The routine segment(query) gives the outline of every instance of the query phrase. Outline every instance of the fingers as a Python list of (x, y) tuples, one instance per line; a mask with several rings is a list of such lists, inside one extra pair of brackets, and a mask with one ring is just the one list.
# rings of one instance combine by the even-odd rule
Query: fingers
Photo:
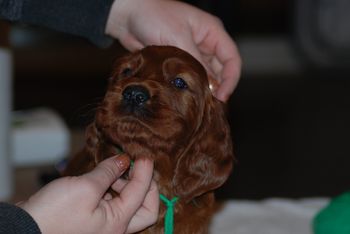
[(96, 201), (102, 198), (104, 194), (111, 185), (113, 183), (119, 178), (130, 165), (130, 160), (128, 156), (124, 154), (118, 156), (109, 158), (105, 160), (98, 164), (96, 168), (90, 172), (81, 176), (80, 175), (80, 179), (88, 181), (94, 191), (92, 195), (96, 196)]
[[(129, 223), (127, 229), (127, 233), (134, 233), (140, 231), (153, 224), (157, 221), (158, 217), (159, 207), (159, 192), (156, 183), (152, 180), (149, 188), (142, 203), (138, 209), (137, 209)], [(121, 178), (111, 185), (112, 189), (120, 194), (123, 190), (125, 188), (128, 186), (129, 180), (121, 179)], [(110, 200), (110, 196), (106, 196), (105, 200)]]
[(150, 188), (141, 207), (138, 209), (136, 213), (131, 220), (129, 224), (127, 229), (127, 233), (134, 233), (140, 231), (153, 224), (158, 220), (159, 206), (159, 193), (158, 188), (155, 182), (156, 181), (152, 181)]
[(208, 71), (209, 75), (214, 75), (214, 78), (217, 79), (220, 84), (219, 89), (214, 94), (220, 101), (226, 101), (232, 93), (236, 86), (240, 77), (241, 65), (241, 59), (236, 45), (228, 33), (227, 33), (220, 20), (207, 14), (206, 23), (199, 21), (195, 21), (192, 25), (192, 29), (194, 33), (194, 41), (195, 41), (201, 56), (203, 57), (206, 63), (206, 68), (211, 67)]
[(222, 68), (220, 76), (221, 83), (219, 88), (216, 94), (217, 98), (223, 101), (227, 101), (227, 100), (237, 85), (240, 76), (241, 66), (241, 59), (237, 48), (232, 40), (228, 34), (224, 31), (222, 31), (222, 36), (221, 40), (217, 42), (215, 52), (215, 56), (220, 64), (222, 64)]
[(241, 64), (241, 59), (237, 48), (235, 44), (224, 28), (220, 26), (214, 27), (208, 27), (208, 32), (195, 44), (196, 39), (183, 37), (177, 43), (180, 48), (188, 52), (198, 60), (199, 60), (206, 69), (209, 76), (213, 76), (219, 83), (219, 88), (212, 93), (220, 100), (226, 102), (237, 85), (240, 76)]
[(119, 179), (111, 185), (111, 188), (115, 191), (120, 194), (121, 192), (128, 183), (129, 181), (121, 178)]
[[(222, 49), (217, 49), (211, 55), (204, 54), (199, 51), (192, 48), (188, 50), (192, 55), (202, 63), (207, 70), (209, 76), (211, 76), (215, 78), (219, 84), (217, 89), (213, 90), (213, 95), (221, 101), (226, 102), (236, 87), (239, 80), (241, 68), (241, 60), (239, 56), (238, 51), (235, 46), (231, 49), (231, 53), (222, 52)], [(210, 58), (208, 62), (208, 57)]]
[(135, 162), (131, 179), (124, 187), (121, 191), (120, 196), (116, 197), (109, 201), (112, 207), (117, 207), (123, 210), (125, 215), (131, 218), (140, 207), (143, 203), (147, 193), (149, 190), (153, 174), (153, 162), (147, 159), (139, 159), (135, 161)]
[(221, 81), (218, 89), (214, 95), (220, 100), (224, 102), (226, 102), (229, 98), (231, 94), (232, 94), (238, 83), (240, 75), (240, 64), (238, 68), (236, 61), (229, 61), (223, 65), (223, 69), (221, 73)]

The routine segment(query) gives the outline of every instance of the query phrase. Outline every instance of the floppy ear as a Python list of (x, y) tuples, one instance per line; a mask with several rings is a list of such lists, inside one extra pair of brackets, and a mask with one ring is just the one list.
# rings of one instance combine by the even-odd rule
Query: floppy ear
[(205, 108), (202, 122), (197, 132), (193, 138), (189, 149), (178, 159), (173, 180), (173, 185), (177, 196), (189, 203), (194, 198), (219, 187), (226, 181), (231, 171), (233, 162), (233, 151), (232, 142), (230, 134), (230, 130), (223, 108), (223, 104), (209, 94), (210, 97), (205, 100)]
[(101, 161), (109, 156), (112, 156), (112, 153), (107, 153), (113, 149), (104, 142), (103, 138), (96, 127), (95, 123), (92, 123), (86, 128), (85, 135), (86, 140), (84, 148), (73, 157), (69, 162), (66, 168), (63, 173), (64, 176), (73, 176), (80, 175), (87, 172), (91, 170)]

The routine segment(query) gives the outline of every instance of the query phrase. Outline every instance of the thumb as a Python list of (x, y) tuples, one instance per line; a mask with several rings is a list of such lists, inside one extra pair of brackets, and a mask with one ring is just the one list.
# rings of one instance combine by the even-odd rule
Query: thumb
[(81, 176), (81, 178), (89, 181), (93, 186), (96, 192), (95, 195), (98, 196), (98, 199), (102, 198), (102, 197), (110, 186), (123, 174), (130, 165), (130, 161), (129, 157), (125, 154), (120, 154), (122, 155), (115, 156), (107, 159), (98, 164), (92, 171)]

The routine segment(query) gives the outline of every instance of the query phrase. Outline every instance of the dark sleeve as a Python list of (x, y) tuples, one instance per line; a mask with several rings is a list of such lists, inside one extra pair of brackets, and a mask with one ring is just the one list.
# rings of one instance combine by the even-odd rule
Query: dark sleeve
[(5, 203), (0, 203), (0, 234), (41, 234), (41, 232), (38, 226), (34, 220), (27, 212), (20, 208), (16, 206)]
[(79, 36), (85, 37), (95, 44), (101, 47), (106, 47), (112, 45), (113, 39), (104, 34), (108, 16), (113, 0), (0, 0), (0, 17), (9, 20), (29, 24), (47, 27), (59, 31)]

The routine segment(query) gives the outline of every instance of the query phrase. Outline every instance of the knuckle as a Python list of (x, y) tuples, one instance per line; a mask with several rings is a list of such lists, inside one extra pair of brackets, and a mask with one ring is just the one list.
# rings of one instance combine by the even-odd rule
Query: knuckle
[(103, 175), (108, 179), (113, 179), (119, 176), (119, 174), (117, 170), (118, 170), (118, 167), (112, 167), (104, 163), (102, 163), (98, 165), (99, 169), (103, 171), (104, 172)]

